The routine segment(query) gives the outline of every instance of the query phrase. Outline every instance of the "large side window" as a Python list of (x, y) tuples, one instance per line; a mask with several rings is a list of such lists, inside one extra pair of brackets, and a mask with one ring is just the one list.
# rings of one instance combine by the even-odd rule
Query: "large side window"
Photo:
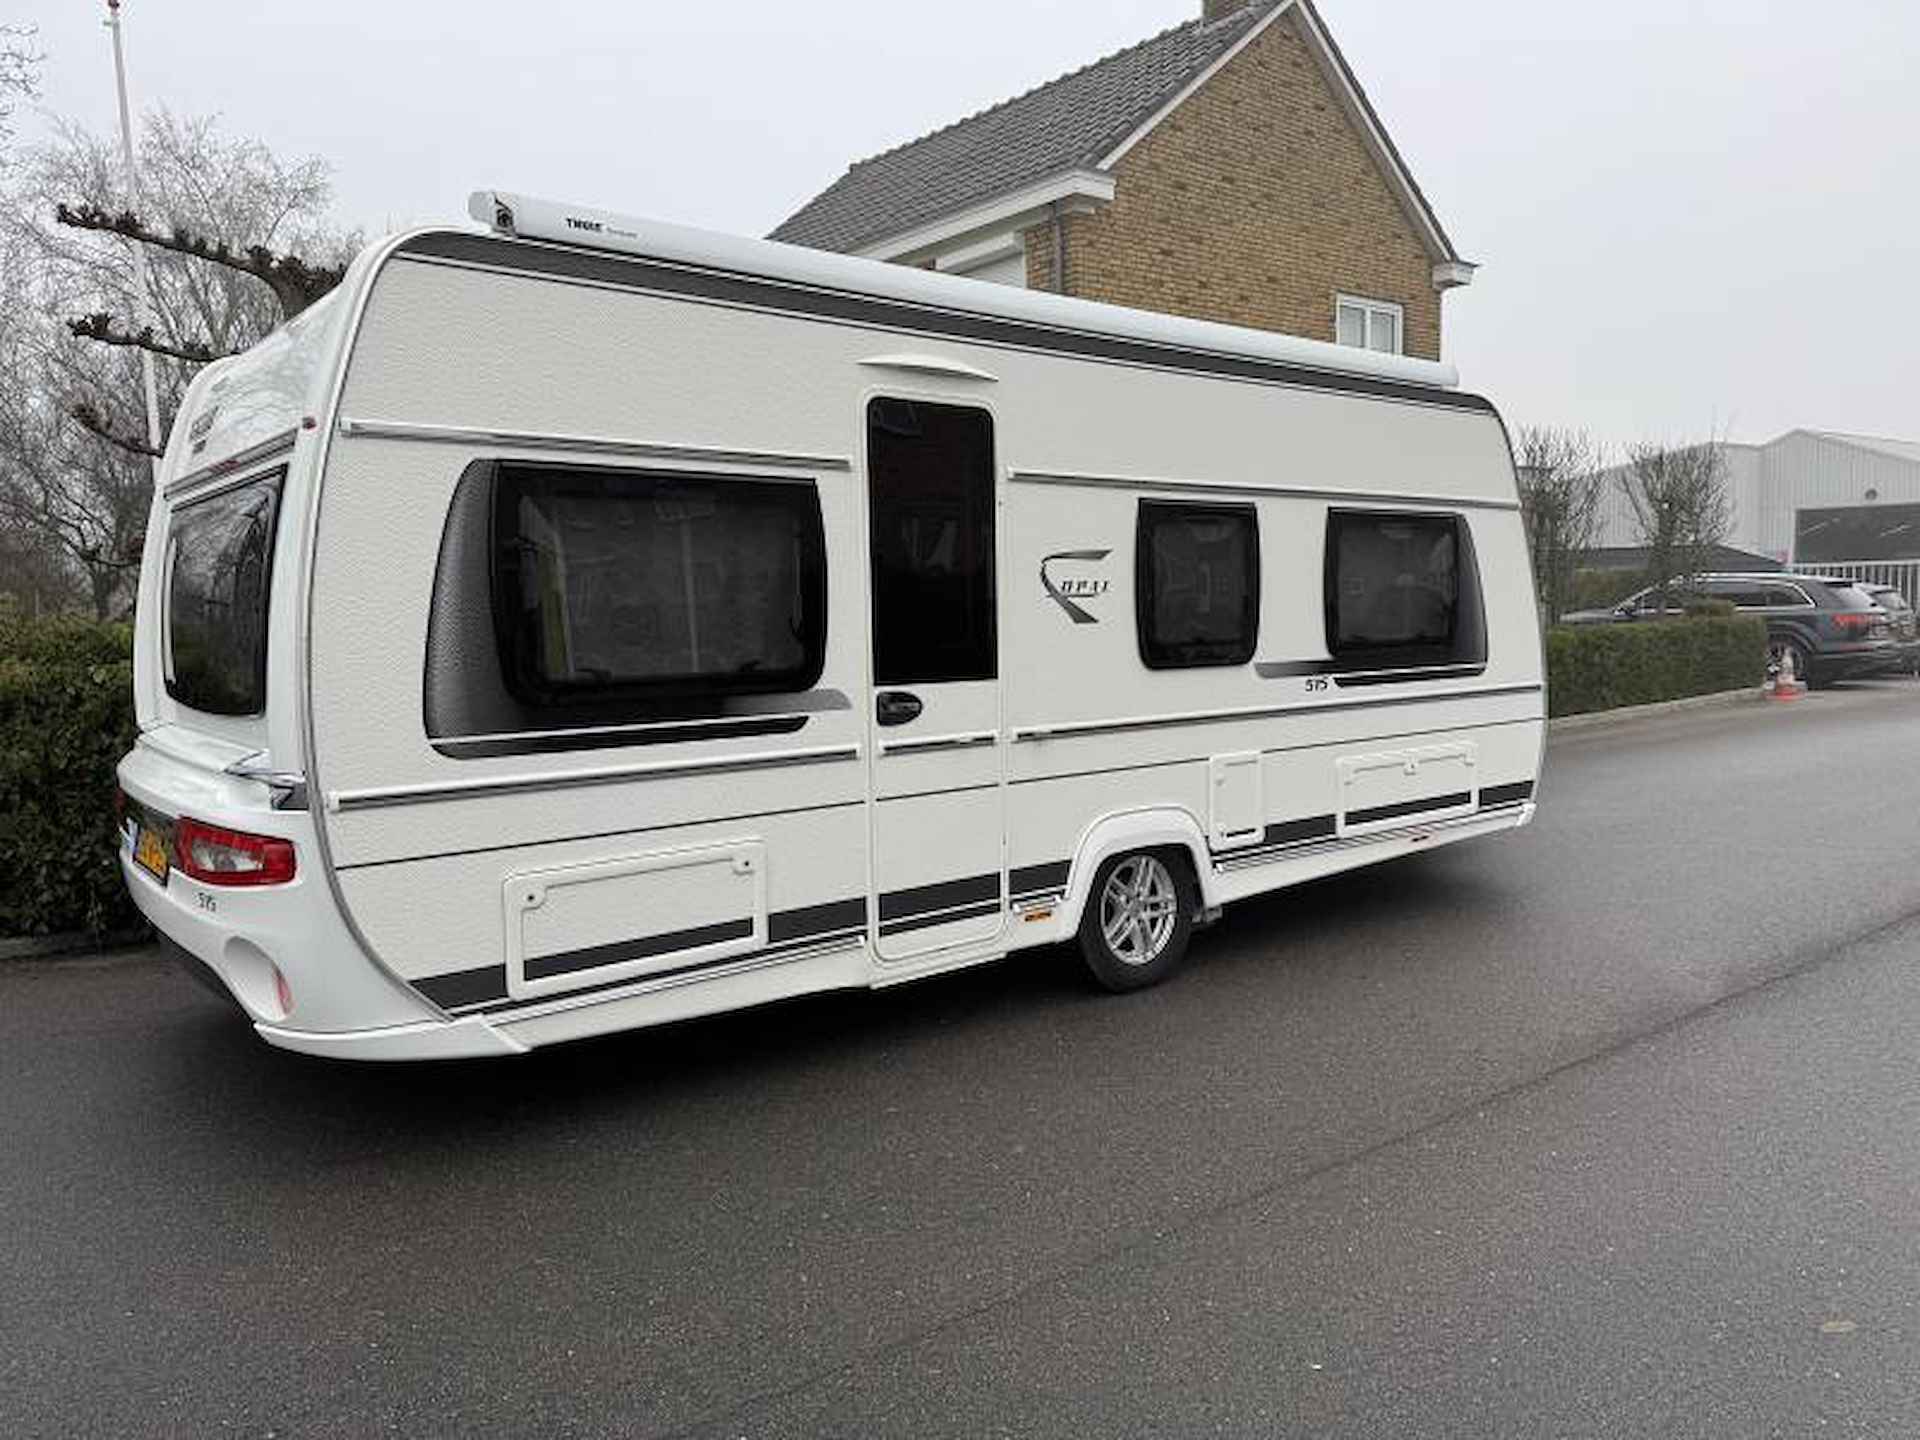
[(1254, 506), (1140, 501), (1136, 542), (1136, 612), (1140, 654), (1150, 669), (1242, 666), (1251, 661), (1257, 645), (1260, 608), (1260, 557), (1257, 513)]
[(868, 417), (874, 670), (876, 683), (884, 686), (994, 679), (997, 674), (993, 436), (991, 416), (977, 409), (882, 398), (870, 402)]
[(1326, 627), (1329, 649), (1336, 662), (1357, 672), (1486, 664), (1486, 635), (1470, 533), (1460, 516), (1338, 510), (1329, 512), (1325, 584)]
[(267, 626), (277, 518), (284, 470), (180, 507), (173, 515), (167, 540), (165, 685), (168, 694), (182, 705), (210, 714), (246, 717), (264, 712), (266, 701)]
[[(622, 743), (621, 727), (716, 719), (742, 710), (738, 698), (809, 691), (823, 672), (827, 629), (827, 589), (822, 517), (813, 484), (502, 461), (471, 466), (456, 492), (443, 542), (429, 635), (425, 703), (428, 734), (452, 754), (503, 753), (499, 747), (457, 748), (489, 736), (521, 741), (533, 732), (584, 730), (611, 732), (594, 743)], [(513, 743), (509, 751), (556, 747)]]

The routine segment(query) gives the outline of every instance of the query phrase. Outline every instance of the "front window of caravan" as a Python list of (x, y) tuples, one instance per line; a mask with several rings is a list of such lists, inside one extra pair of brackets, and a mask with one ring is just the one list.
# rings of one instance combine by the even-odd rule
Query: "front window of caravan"
[(523, 702), (546, 707), (624, 699), (648, 710), (658, 703), (679, 712), (726, 694), (806, 690), (817, 681), (824, 658), (826, 587), (820, 509), (811, 484), (503, 464), (498, 473), (493, 512), (494, 606), (506, 687)]
[(1326, 618), (1329, 648), (1335, 659), (1362, 672), (1486, 663), (1486, 640), (1481, 615), (1478, 576), (1464, 523), (1458, 516), (1336, 511), (1329, 513), (1326, 570)]
[(180, 704), (207, 714), (248, 717), (265, 711), (269, 595), (283, 470), (182, 506), (174, 512), (168, 536), (165, 602), (165, 681), (167, 693)]

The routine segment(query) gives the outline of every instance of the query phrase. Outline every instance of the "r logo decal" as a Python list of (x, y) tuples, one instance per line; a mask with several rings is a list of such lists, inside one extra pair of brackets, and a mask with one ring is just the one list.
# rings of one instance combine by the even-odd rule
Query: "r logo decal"
[(1079, 563), (1097, 563), (1109, 558), (1112, 550), (1087, 550), (1060, 553), (1045, 557), (1039, 574), (1046, 593), (1063, 608), (1076, 625), (1099, 624), (1099, 618), (1077, 602), (1099, 599), (1110, 593), (1112, 581), (1104, 577), (1086, 578), (1078, 577), (1056, 578), (1052, 572), (1056, 566)]

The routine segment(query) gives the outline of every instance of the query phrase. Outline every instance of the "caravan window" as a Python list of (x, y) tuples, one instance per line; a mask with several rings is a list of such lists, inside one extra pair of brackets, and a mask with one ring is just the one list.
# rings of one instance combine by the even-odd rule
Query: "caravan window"
[(165, 682), (167, 693), (180, 704), (207, 714), (253, 716), (265, 711), (269, 592), (283, 470), (178, 508), (174, 513), (167, 542)]
[(1136, 615), (1141, 656), (1150, 669), (1241, 666), (1251, 661), (1257, 644), (1260, 603), (1260, 564), (1257, 514), (1253, 506), (1142, 501), (1139, 506), (1136, 545)]
[(1357, 670), (1387, 670), (1486, 663), (1486, 642), (1470, 536), (1459, 516), (1366, 511), (1334, 511), (1329, 513), (1325, 571), (1326, 632), (1334, 660)]
[(826, 586), (822, 521), (812, 484), (503, 463), (498, 469), (493, 503), (493, 609), (505, 683), (517, 700), (536, 705), (590, 704), (612, 700), (693, 700), (738, 693), (806, 690), (818, 680), (825, 656)]

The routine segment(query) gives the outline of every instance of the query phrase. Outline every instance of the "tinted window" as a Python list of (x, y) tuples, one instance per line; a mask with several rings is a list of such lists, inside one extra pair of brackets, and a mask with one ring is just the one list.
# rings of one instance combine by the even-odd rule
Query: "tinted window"
[(995, 511), (992, 422), (982, 410), (878, 398), (869, 407), (869, 461), (873, 627), (875, 679), (881, 685), (987, 680), (997, 674), (995, 614)]
[(1477, 578), (1463, 524), (1457, 517), (1336, 511), (1329, 514), (1326, 571), (1326, 618), (1329, 646), (1336, 659), (1362, 668), (1385, 669), (1485, 662), (1485, 641), (1480, 616)]
[(1771, 588), (1759, 582), (1747, 581), (1717, 581), (1709, 584), (1705, 589), (1709, 598), (1729, 603), (1742, 608), (1765, 608), (1777, 602), (1771, 598)]
[(1768, 605), (1772, 607), (1789, 607), (1806, 608), (1810, 603), (1807, 596), (1796, 587), (1785, 585), (1769, 585), (1766, 591)]
[(1252, 659), (1257, 642), (1260, 600), (1260, 565), (1257, 515), (1252, 505), (1203, 505), (1142, 501), (1139, 510), (1136, 547), (1137, 623), (1141, 656), (1150, 669), (1168, 669), (1244, 665)]
[(264, 712), (270, 579), (283, 471), (175, 510), (169, 535), (166, 690), (180, 704), (208, 713), (239, 717)]
[(493, 606), (505, 683), (516, 698), (536, 704), (581, 704), (614, 699), (671, 699), (810, 688), (823, 664), (827, 594), (818, 499), (811, 484), (502, 464), (495, 477), (493, 517)]
[(1854, 585), (1834, 583), (1827, 586), (1837, 607), (1844, 610), (1862, 611), (1876, 608), (1874, 598), (1863, 589)]

